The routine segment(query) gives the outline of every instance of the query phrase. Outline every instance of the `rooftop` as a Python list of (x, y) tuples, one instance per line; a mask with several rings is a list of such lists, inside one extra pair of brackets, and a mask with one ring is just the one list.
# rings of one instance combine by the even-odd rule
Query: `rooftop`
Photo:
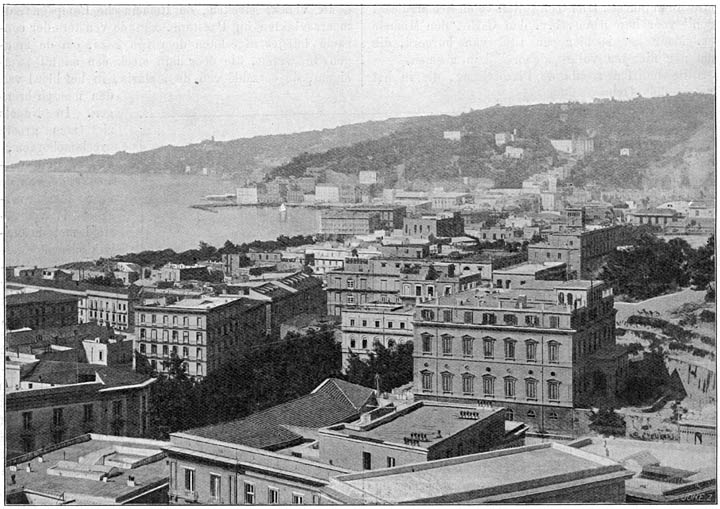
[[(226, 297), (219, 297), (203, 296), (198, 298), (186, 298), (171, 304), (142, 304), (145, 306), (159, 307), (169, 309), (207, 310), (213, 309), (242, 299), (245, 303), (250, 304), (248, 300), (238, 296)], [(253, 302), (253, 306), (257, 304)]]
[[(475, 424), (480, 420), (487, 418), (496, 413), (504, 411), (500, 409), (486, 409), (472, 406), (449, 405), (420, 401), (409, 406), (397, 409), (365, 424), (361, 419), (350, 424), (333, 427), (329, 431), (340, 433), (350, 438), (358, 438), (404, 445), (412, 432), (424, 436), (417, 446), (427, 448)], [(473, 413), (473, 417), (463, 417), (464, 412)]]
[(295, 444), (303, 439), (302, 428), (313, 430), (353, 419), (358, 416), (362, 408), (374, 399), (374, 390), (337, 379), (331, 378), (324, 381), (310, 394), (256, 413), (245, 418), (184, 431), (185, 435), (194, 435), (215, 440), (270, 450), (275, 450)]
[(12, 306), (39, 303), (52, 302), (77, 302), (78, 298), (77, 296), (45, 290), (40, 290), (40, 291), (25, 293), (17, 293), (6, 295), (5, 300), (6, 306)]
[(481, 502), (489, 503), (510, 500), (529, 490), (599, 477), (610, 478), (627, 477), (628, 473), (616, 462), (555, 443), (541, 444), (507, 449), (361, 473), (337, 476), (330, 484), (330, 496), (336, 495), (343, 503), (375, 503), (398, 504), (402, 503)]
[[(117, 368), (101, 365), (62, 361), (42, 360), (35, 363), (29, 364), (24, 367), (21, 377), (22, 381), (58, 385), (67, 385), (85, 382), (99, 382), (106, 388), (111, 388), (143, 384), (153, 379), (128, 369)], [(32, 388), (21, 392), (33, 391)]]
[[(134, 498), (167, 484), (168, 476), (164, 453), (160, 449), (165, 443), (160, 441), (90, 434), (65, 442), (66, 446), (40, 454), (36, 452), (18, 458), (23, 461), (15, 468), (11, 466), (5, 468), (5, 479), (15, 478), (15, 485), (6, 485), (6, 497), (18, 496), (22, 501), (24, 491), (31, 491), (35, 494), (67, 503), (86, 504), (113, 504), (131, 502)], [(128, 474), (135, 477), (135, 486), (127, 486)], [(108, 482), (101, 482), (100, 477), (104, 474), (109, 474)], [(26, 472), (27, 463), (32, 464), (32, 472)]]
[(541, 271), (549, 269), (562, 267), (566, 265), (564, 262), (545, 262), (543, 263), (526, 263), (501, 269), (497, 269), (493, 271), (494, 274), (521, 275), (533, 275)]

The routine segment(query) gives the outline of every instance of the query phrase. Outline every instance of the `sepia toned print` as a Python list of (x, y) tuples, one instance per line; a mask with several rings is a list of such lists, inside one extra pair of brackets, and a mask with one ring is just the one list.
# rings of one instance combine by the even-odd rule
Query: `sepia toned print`
[(418, 6), (4, 5), (4, 130), (5, 504), (172, 505), (625, 504), (713, 503), (717, 502), (715, 32), (714, 6)]

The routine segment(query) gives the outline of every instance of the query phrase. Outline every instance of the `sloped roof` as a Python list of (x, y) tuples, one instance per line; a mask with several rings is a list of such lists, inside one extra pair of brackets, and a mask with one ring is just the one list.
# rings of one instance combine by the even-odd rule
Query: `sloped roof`
[(647, 450), (643, 450), (628, 456), (620, 461), (621, 463), (625, 464), (630, 461), (633, 461), (643, 467), (651, 465), (660, 465), (660, 461)]
[(302, 440), (303, 436), (289, 427), (315, 429), (356, 419), (361, 409), (374, 396), (374, 390), (332, 378), (326, 380), (310, 394), (251, 415), (246, 418), (189, 430), (184, 433), (211, 439), (270, 450), (276, 450), (294, 442)]
[(30, 303), (55, 302), (60, 302), (77, 301), (78, 297), (73, 295), (69, 295), (52, 291), (42, 290), (34, 292), (6, 295), (6, 306), (29, 304)]
[(42, 360), (25, 367), (22, 376), (22, 380), (27, 382), (48, 383), (56, 385), (67, 385), (79, 383), (81, 377), (95, 380), (96, 374), (102, 380), (103, 388), (110, 388), (141, 384), (152, 378), (127, 369), (115, 368), (101, 365), (64, 361)]

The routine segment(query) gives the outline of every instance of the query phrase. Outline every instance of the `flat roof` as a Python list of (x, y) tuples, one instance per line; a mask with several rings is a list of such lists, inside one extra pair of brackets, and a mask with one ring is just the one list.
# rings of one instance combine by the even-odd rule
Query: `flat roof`
[(358, 474), (339, 475), (331, 488), (344, 485), (352, 489), (347, 494), (362, 499), (365, 493), (378, 501), (393, 504), (413, 502), (430, 503), (442, 497), (456, 496), (458, 501), (462, 501), (461, 494), (466, 493), (468, 499), (477, 500), (488, 496), (486, 501), (501, 500), (518, 495), (519, 491), (610, 474), (621, 477), (626, 471), (615, 462), (556, 443), (547, 443), (439, 460)]
[[(158, 307), (172, 310), (175, 309), (207, 310), (222, 306), (239, 300), (243, 300), (242, 296), (222, 297), (216, 297), (205, 296), (197, 298), (186, 298), (178, 301), (172, 304), (145, 304), (136, 307)], [(247, 303), (249, 299), (244, 299)]]
[[(418, 433), (425, 434), (427, 439), (418, 443), (419, 447), (427, 448), (475, 424), (480, 420), (487, 418), (501, 410), (497, 408), (491, 409), (480, 408), (473, 406), (435, 404), (427, 401), (421, 401), (409, 407), (400, 408), (391, 414), (378, 418), (376, 427), (367, 430), (353, 429), (359, 425), (359, 420), (345, 426), (341, 429), (332, 429), (350, 438), (354, 436), (398, 444), (405, 444), (404, 438), (409, 438), (411, 433)], [(461, 418), (460, 410), (478, 413), (478, 419)], [(437, 436), (439, 430), (441, 437)]]
[[(87, 440), (41, 454), (44, 461), (39, 464), (36, 453), (31, 460), (32, 472), (28, 473), (25, 469), (28, 459), (19, 464), (16, 471), (11, 471), (10, 467), (5, 467), (5, 476), (8, 480), (11, 474), (15, 476), (16, 486), (25, 490), (41, 493), (53, 497), (64, 496), (65, 501), (71, 501), (80, 498), (82, 503), (84, 499), (92, 498), (97, 499), (99, 504), (127, 500), (167, 483), (168, 477), (168, 470), (165, 464), (165, 455), (160, 448), (167, 444), (160, 441), (90, 434)], [(107, 483), (92, 479), (47, 474), (47, 470), (62, 461), (77, 463), (82, 456), (89, 461), (93, 454), (105, 449), (132, 448), (117, 451), (115, 455), (121, 460), (133, 459), (161, 455), (154, 461), (133, 468), (119, 467), (121, 475), (110, 478)], [(134, 475), (137, 486), (127, 486), (128, 474)]]
[(497, 269), (492, 272), (495, 274), (505, 274), (528, 275), (532, 275), (543, 270), (561, 267), (567, 265), (563, 262), (545, 262), (543, 263), (526, 263), (501, 269)]

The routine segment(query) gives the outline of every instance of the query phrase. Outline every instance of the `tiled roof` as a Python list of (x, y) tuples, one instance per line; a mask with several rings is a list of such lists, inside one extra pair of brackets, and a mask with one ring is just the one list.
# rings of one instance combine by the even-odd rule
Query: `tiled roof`
[(41, 360), (26, 367), (21, 379), (28, 382), (47, 383), (58, 385), (66, 385), (78, 383), (82, 381), (95, 381), (97, 375), (102, 380), (103, 388), (110, 388), (141, 384), (151, 378), (130, 370), (99, 365), (64, 361)]
[(77, 301), (79, 297), (61, 293), (43, 290), (34, 292), (6, 295), (6, 304), (7, 306), (46, 302), (60, 302)]
[(328, 379), (310, 394), (280, 405), (275, 406), (242, 419), (189, 430), (184, 433), (211, 439), (270, 450), (275, 450), (302, 439), (302, 435), (290, 430), (289, 427), (315, 429), (355, 419), (359, 414), (361, 408), (373, 397), (373, 390), (336, 379)]

